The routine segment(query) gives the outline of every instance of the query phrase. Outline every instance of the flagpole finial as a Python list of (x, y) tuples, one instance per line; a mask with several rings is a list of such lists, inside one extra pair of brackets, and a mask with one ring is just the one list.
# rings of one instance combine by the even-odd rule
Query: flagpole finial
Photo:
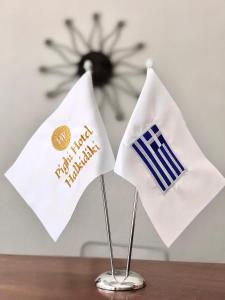
[(153, 60), (149, 58), (148, 58), (146, 62), (146, 68), (148, 69), (153, 67)]
[(91, 61), (89, 60), (87, 60), (85, 61), (83, 66), (84, 66), (85, 71), (92, 71), (93, 65)]

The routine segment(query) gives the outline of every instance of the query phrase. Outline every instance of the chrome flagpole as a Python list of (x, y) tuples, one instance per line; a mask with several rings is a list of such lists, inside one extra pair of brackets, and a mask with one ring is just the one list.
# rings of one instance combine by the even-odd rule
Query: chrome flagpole
[(116, 281), (116, 279), (114, 273), (113, 255), (113, 251), (112, 244), (111, 234), (109, 218), (108, 209), (106, 193), (104, 177), (104, 175), (101, 175), (100, 177), (101, 185), (102, 195), (104, 210), (105, 218), (106, 230), (107, 234), (108, 242), (110, 257), (111, 270), (111, 274)]
[[(111, 256), (110, 254), (111, 260), (112, 272), (105, 272), (98, 276), (96, 280), (96, 284), (97, 288), (105, 290), (115, 291), (136, 290), (145, 287), (145, 282), (142, 276), (137, 273), (130, 270), (133, 242), (135, 226), (136, 215), (138, 199), (138, 193), (136, 189), (135, 193), (135, 197), (133, 205), (133, 209), (131, 227), (127, 261), (126, 270), (117, 270), (119, 269), (114, 270), (113, 262), (112, 249), (110, 230), (109, 224), (108, 211), (107, 206), (105, 207), (105, 211), (106, 223), (109, 240), (109, 245)], [(104, 180), (102, 185), (104, 188)], [(104, 201), (104, 203), (108, 203)]]
[(135, 197), (133, 205), (133, 209), (132, 218), (130, 234), (130, 238), (128, 250), (127, 264), (126, 269), (126, 274), (125, 278), (127, 278), (129, 276), (130, 270), (131, 261), (133, 245), (134, 232), (135, 228), (136, 216), (138, 200), (138, 192), (139, 191), (135, 190)]

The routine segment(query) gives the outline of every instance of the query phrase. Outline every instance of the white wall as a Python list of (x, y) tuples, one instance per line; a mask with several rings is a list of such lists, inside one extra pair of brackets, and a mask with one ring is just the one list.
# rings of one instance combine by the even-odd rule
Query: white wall
[[(69, 224), (56, 244), (51, 240), (34, 214), (2, 175), (16, 158), (34, 131), (57, 106), (62, 99), (47, 100), (43, 92), (54, 84), (54, 79), (41, 76), (37, 70), (39, 65), (58, 61), (56, 57), (44, 47), (42, 41), (49, 36), (62, 41), (70, 41), (62, 23), (65, 18), (73, 17), (85, 33), (91, 28), (91, 14), (96, 11), (102, 12), (104, 25), (107, 31), (118, 19), (126, 19), (128, 24), (121, 41), (122, 46), (129, 45), (139, 40), (147, 41), (148, 50), (137, 56), (133, 61), (142, 66), (149, 55), (153, 58), (155, 69), (181, 109), (193, 135), (203, 151), (216, 167), (225, 175), (225, 143), (224, 139), (225, 121), (225, 0), (219, 0), (154, 0), (129, 0), (117, 1), (96, 0), (92, 1), (82, 0), (41, 0), (37, 1), (23, 0), (0, 0), (0, 36), (1, 40), (0, 53), (0, 125), (1, 130), (0, 149), (0, 253), (63, 255), (79, 255), (81, 245), (89, 240), (106, 241), (102, 204), (100, 196), (99, 183), (97, 179), (85, 192)], [(201, 261), (225, 261), (225, 191), (223, 191), (191, 224), (169, 250), (171, 259)], [(127, 243), (128, 237), (133, 187), (113, 174), (108, 174), (106, 178), (113, 238), (114, 242)], [(142, 207), (139, 205), (135, 238), (136, 244), (152, 247), (164, 247), (153, 228)], [(116, 153), (120, 139), (135, 103), (133, 99), (121, 94), (121, 100), (126, 111), (127, 119), (121, 123), (116, 122), (111, 111), (107, 107), (104, 113), (104, 118)], [(143, 78), (138, 84), (143, 82)]]

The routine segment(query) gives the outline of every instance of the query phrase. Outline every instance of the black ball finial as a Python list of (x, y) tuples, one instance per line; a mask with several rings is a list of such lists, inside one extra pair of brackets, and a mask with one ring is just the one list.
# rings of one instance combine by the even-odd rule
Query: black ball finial
[(65, 25), (68, 27), (72, 27), (73, 25), (73, 20), (71, 19), (66, 19), (65, 21)]
[(50, 98), (54, 98), (56, 96), (54, 91), (48, 91), (46, 94), (47, 97)]
[(47, 39), (46, 38), (45, 43), (47, 46), (52, 46), (53, 45), (53, 41), (51, 39)]
[(47, 71), (47, 67), (43, 66), (41, 66), (40, 65), (39, 70), (41, 73), (46, 73)]
[(98, 22), (100, 19), (100, 13), (97, 13), (97, 12), (93, 14), (93, 18), (95, 22)]
[(117, 27), (121, 29), (126, 25), (126, 22), (122, 20), (121, 20), (117, 23)]
[(135, 50), (142, 50), (145, 46), (145, 44), (141, 42), (137, 44), (136, 44), (135, 48), (137, 49)]
[(122, 112), (118, 112), (115, 117), (116, 117), (117, 122), (118, 121), (120, 121), (124, 120), (124, 114)]

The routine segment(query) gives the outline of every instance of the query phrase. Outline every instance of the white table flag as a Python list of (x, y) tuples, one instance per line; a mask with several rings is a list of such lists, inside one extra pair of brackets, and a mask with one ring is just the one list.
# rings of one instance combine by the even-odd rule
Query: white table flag
[(115, 172), (133, 184), (137, 189), (144, 207), (154, 226), (164, 243), (169, 247), (182, 232), (199, 213), (216, 195), (224, 186), (225, 179), (203, 154), (191, 135), (187, 127), (180, 111), (176, 104), (166, 89), (157, 76), (152, 68), (148, 68), (146, 80), (142, 91), (126, 130), (120, 145), (115, 166)]
[(31, 138), (16, 161), (9, 170), (5, 174), (8, 179), (36, 214), (52, 238), (56, 241), (64, 229), (70, 219), (79, 199), (87, 186), (98, 176), (112, 170), (114, 166), (114, 157), (94, 96), (92, 83), (91, 72), (87, 71), (74, 86), (57, 109), (53, 113), (39, 128)]

